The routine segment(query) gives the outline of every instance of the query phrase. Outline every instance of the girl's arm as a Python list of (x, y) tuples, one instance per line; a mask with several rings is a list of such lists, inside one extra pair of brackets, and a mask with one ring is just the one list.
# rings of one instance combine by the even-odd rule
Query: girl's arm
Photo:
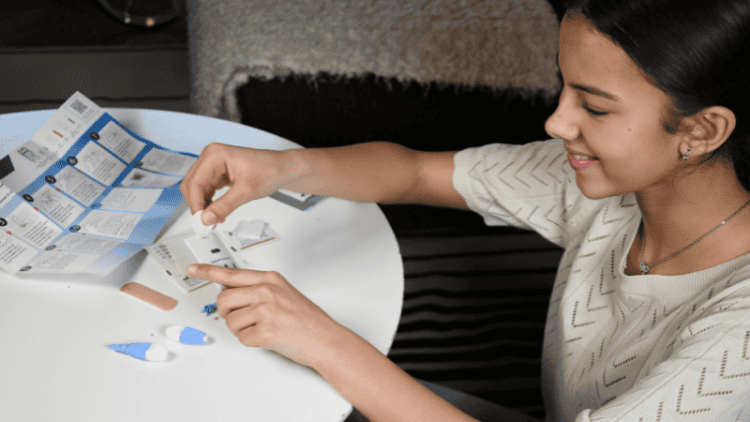
[(443, 421), (447, 422), (476, 421), (475, 419), (456, 408), (410, 376), (366, 341), (344, 327), (340, 327), (343, 332), (338, 336), (334, 354), (319, 362), (314, 362), (312, 366), (322, 376), (358, 410), (372, 422), (427, 421)]
[(421, 152), (409, 149), (396, 144), (383, 142), (373, 142), (342, 147), (319, 149), (301, 149), (288, 151), (295, 156), (301, 176), (284, 187), (290, 190), (330, 196), (362, 202), (393, 203), (417, 203), (467, 208), (464, 200), (452, 186), (452, 177), (454, 168), (453, 157), (456, 152)]
[[(418, 152), (392, 143), (375, 142), (334, 148), (300, 149), (281, 151), (258, 150), (221, 144), (212, 144), (205, 148), (182, 182), (181, 189), (193, 213), (205, 208), (203, 219), (204, 224), (220, 222), (239, 206), (251, 200), (267, 196), (280, 189), (341, 198), (361, 202), (398, 203), (417, 203), (466, 208), (465, 202), (452, 185), (454, 152)], [(227, 186), (231, 187), (223, 196), (207, 206), (217, 190)], [(212, 212), (218, 218), (210, 222)]]

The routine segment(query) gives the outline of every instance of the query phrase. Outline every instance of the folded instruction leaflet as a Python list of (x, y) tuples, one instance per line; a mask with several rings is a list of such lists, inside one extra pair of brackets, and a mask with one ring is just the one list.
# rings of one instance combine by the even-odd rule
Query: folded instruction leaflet
[(181, 204), (183, 197), (179, 189), (179, 183), (197, 158), (195, 154), (173, 151), (135, 134), (81, 93), (76, 91), (33, 136), (0, 160), (0, 269), (12, 274), (86, 274), (104, 276), (147, 246), (153, 244), (156, 237)]

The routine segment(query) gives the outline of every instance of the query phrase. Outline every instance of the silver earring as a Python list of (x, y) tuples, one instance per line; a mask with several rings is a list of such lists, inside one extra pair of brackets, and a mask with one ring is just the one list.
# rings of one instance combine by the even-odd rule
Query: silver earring
[(686, 162), (689, 161), (689, 155), (691, 151), (691, 148), (689, 147), (686, 152), (683, 156), (683, 160)]

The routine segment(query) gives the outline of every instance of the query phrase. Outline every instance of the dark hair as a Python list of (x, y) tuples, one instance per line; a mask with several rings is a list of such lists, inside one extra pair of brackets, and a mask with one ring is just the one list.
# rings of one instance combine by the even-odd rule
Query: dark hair
[(667, 93), (673, 100), (672, 123), (665, 126), (669, 130), (675, 130), (674, 123), (683, 117), (693, 115), (707, 107), (718, 105), (726, 107), (734, 113), (737, 121), (736, 127), (726, 142), (710, 154), (705, 161), (723, 158), (731, 163), (740, 182), (746, 191), (750, 191), (750, 47), (750, 0), (713, 0), (702, 2), (671, 0), (572, 0), (567, 3), (566, 16), (581, 15), (601, 33), (608, 36), (629, 55), (655, 86)]

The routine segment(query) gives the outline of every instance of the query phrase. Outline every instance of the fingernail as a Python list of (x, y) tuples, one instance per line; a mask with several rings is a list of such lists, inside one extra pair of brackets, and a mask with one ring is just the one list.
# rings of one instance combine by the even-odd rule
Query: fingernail
[(196, 270), (197, 269), (195, 265), (190, 265), (189, 267), (188, 265), (187, 271), (188, 275), (192, 275), (191, 276), (195, 274)]
[(215, 214), (209, 211), (207, 211), (203, 213), (204, 219), (207, 226), (216, 224), (216, 222), (217, 218)]

